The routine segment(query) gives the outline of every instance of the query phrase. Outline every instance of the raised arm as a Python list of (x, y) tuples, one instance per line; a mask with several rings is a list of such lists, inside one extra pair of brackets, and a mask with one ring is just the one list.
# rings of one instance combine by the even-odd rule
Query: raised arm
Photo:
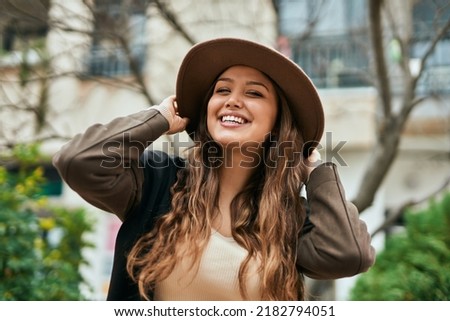
[(312, 170), (307, 187), (307, 195), (311, 213), (309, 218), (314, 227), (300, 238), (298, 250), (298, 264), (301, 271), (309, 277), (317, 279), (333, 279), (352, 276), (368, 270), (373, 265), (375, 258), (375, 252), (370, 243), (371, 239), (365, 223), (360, 219), (356, 207), (346, 200), (344, 191), (337, 172), (336, 165), (329, 163), (325, 163)]
[(84, 199), (96, 207), (115, 214), (123, 220), (126, 214), (140, 199), (143, 175), (142, 170), (139, 166), (139, 157), (145, 148), (169, 129), (168, 120), (156, 109), (149, 109), (124, 117), (117, 118), (105, 125), (97, 124), (90, 127), (83, 134), (79, 134), (61, 148), (53, 157), (53, 163), (66, 183)]

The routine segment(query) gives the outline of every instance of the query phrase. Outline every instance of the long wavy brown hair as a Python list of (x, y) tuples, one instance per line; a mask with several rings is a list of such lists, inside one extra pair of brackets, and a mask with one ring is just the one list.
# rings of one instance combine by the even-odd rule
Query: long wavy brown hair
[[(296, 267), (297, 255), (297, 244), (305, 218), (305, 213), (299, 194), (301, 185), (305, 180), (306, 171), (302, 156), (303, 139), (295, 124), (287, 103), (278, 87), (274, 84), (277, 89), (279, 110), (274, 130), (264, 143), (261, 161), (248, 184), (233, 200), (231, 204), (232, 235), (238, 244), (247, 250), (248, 254), (241, 264), (238, 275), (240, 293), (244, 299), (248, 299), (245, 282), (249, 263), (253, 258), (257, 258), (259, 263), (261, 300), (304, 300), (304, 287), (303, 280)], [(171, 211), (158, 219), (153, 230), (139, 239), (128, 255), (127, 271), (139, 287), (140, 295), (145, 299), (150, 300), (156, 284), (168, 277), (182, 257), (189, 255), (193, 262), (191, 269), (198, 262), (211, 235), (211, 223), (218, 212), (219, 178), (219, 169), (209, 151), (221, 150), (208, 134), (206, 123), (206, 113), (207, 103), (212, 93), (211, 89), (202, 107), (202, 117), (196, 133), (195, 145), (188, 154), (186, 167), (179, 170), (177, 181), (171, 189), (172, 196)]]

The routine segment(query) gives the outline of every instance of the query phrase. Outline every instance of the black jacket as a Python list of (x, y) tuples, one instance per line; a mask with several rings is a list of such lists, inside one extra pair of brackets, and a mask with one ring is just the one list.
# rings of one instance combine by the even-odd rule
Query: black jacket
[(141, 166), (144, 166), (144, 182), (142, 198), (140, 205), (135, 208), (127, 220), (125, 220), (118, 232), (115, 248), (112, 275), (107, 300), (140, 300), (138, 286), (130, 278), (126, 270), (126, 256), (139, 237), (152, 229), (156, 218), (161, 215), (167, 213), (170, 209), (170, 189), (175, 182), (178, 170), (184, 166), (184, 160), (178, 157), (171, 157), (165, 153), (160, 151), (147, 151), (141, 156)]

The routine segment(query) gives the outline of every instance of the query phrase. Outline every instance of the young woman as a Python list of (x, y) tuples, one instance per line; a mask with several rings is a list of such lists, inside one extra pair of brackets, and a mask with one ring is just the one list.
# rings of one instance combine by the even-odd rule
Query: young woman
[[(165, 99), (161, 104), (103, 125), (94, 125), (67, 144), (54, 156), (54, 163), (67, 184), (93, 205), (117, 215), (123, 222), (117, 237), (114, 262), (108, 300), (293, 300), (304, 299), (303, 275), (320, 279), (332, 279), (354, 275), (365, 271), (374, 263), (374, 251), (364, 222), (360, 220), (355, 206), (347, 201), (335, 167), (332, 163), (320, 164), (320, 157), (316, 149), (324, 128), (323, 110), (317, 91), (309, 79), (297, 65), (271, 48), (247, 40), (224, 38), (203, 42), (193, 47), (184, 58), (178, 74), (176, 94)], [(185, 157), (172, 156), (160, 151), (150, 151), (146, 148), (161, 135), (177, 133), (186, 130), (195, 143)], [(306, 185), (306, 199), (300, 196), (300, 190)]]

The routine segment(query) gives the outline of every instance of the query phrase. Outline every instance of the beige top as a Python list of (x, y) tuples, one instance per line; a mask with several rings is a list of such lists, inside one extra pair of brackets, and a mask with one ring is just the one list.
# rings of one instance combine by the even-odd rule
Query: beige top
[[(238, 277), (239, 269), (248, 252), (243, 248), (231, 237), (226, 237), (214, 230), (199, 262), (198, 269), (194, 266), (191, 270), (188, 257), (184, 259), (176, 265), (170, 276), (155, 287), (154, 300), (189, 301), (210, 301), (243, 300), (239, 290)], [(260, 279), (257, 270), (258, 265), (256, 260), (252, 260), (250, 263), (246, 286), (249, 300), (261, 300), (259, 288)]]

